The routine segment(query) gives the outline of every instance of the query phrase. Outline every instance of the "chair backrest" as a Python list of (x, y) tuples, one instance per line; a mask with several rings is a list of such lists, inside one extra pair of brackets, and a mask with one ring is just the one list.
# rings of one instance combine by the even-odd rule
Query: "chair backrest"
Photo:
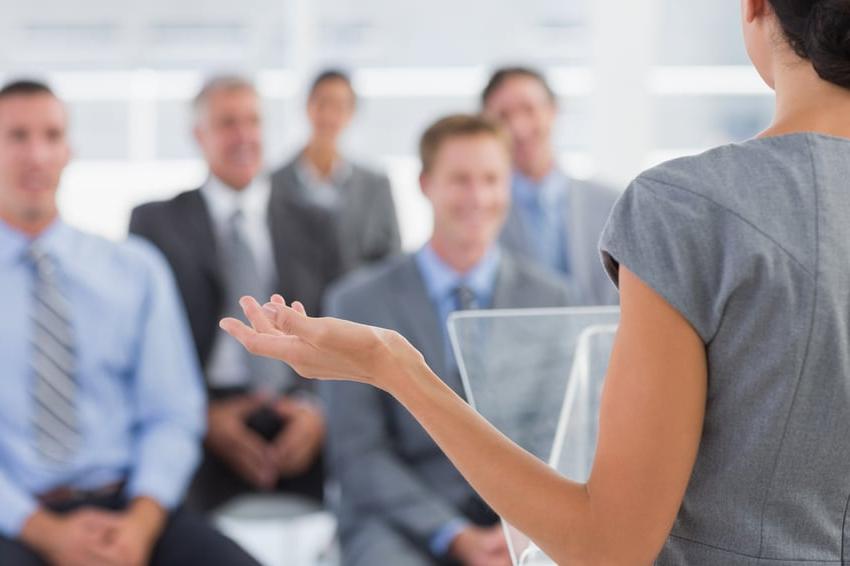
[[(601, 392), (619, 320), (619, 309), (615, 307), (598, 308), (558, 308), (554, 309), (466, 311), (453, 314), (449, 320), (449, 332), (469, 403), (499, 430), (518, 444), (571, 479), (582, 483), (588, 479), (595, 453)], [(521, 533), (511, 525), (503, 522), (515, 566), (549, 565), (554, 564)]]

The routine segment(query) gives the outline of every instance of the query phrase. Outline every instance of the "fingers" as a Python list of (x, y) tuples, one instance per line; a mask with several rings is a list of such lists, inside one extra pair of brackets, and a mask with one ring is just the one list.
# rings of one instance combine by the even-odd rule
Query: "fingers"
[(315, 339), (314, 321), (308, 317), (302, 303), (295, 301), (290, 308), (280, 303), (273, 302), (266, 305), (268, 314), (273, 320), (274, 327), (279, 331), (292, 336), (297, 336), (312, 343)]
[(271, 297), (270, 302), (261, 306), (253, 297), (247, 296), (240, 299), (239, 303), (252, 327), (257, 332), (263, 334), (277, 334), (280, 330), (291, 335), (296, 335), (306, 338), (311, 330), (311, 325), (307, 324), (308, 319), (304, 305), (298, 301), (293, 302), (291, 307), (287, 306), (285, 301), (281, 295), (276, 294)]
[(275, 454), (277, 467), (281, 474), (287, 477), (302, 473), (309, 465), (312, 459), (313, 451), (309, 436), (304, 434), (305, 431), (288, 427), (281, 436), (275, 447)]
[(317, 407), (308, 402), (296, 401), (300, 408), (297, 418), (290, 424), (294, 434), (288, 439), (292, 442), (285, 447), (287, 460), (282, 462), (281, 472), (285, 474), (296, 475), (304, 472), (314, 462), (317, 455), (321, 450), (326, 431), (326, 426), (323, 412)]
[(233, 318), (224, 318), (219, 323), (220, 328), (222, 329), (240, 342), (244, 346), (249, 337), (257, 332), (237, 319)]
[(306, 310), (303, 304), (299, 301), (294, 301), (291, 307), (299, 313), (306, 316), (307, 315)]
[(83, 528), (90, 532), (100, 534), (118, 527), (120, 523), (120, 518), (116, 513), (90, 508), (85, 508), (75, 512), (72, 516), (73, 520), (79, 521)]
[(88, 549), (90, 562), (92, 564), (97, 564), (100, 566), (123, 566), (125, 563), (121, 547), (110, 542), (100, 545), (94, 545)]
[(507, 544), (502, 531), (501, 527), (497, 525), (491, 528), (485, 535), (485, 544), (488, 552), (499, 554), (507, 550)]
[(290, 424), (283, 430), (274, 443), (274, 456), (276, 465), (280, 469), (284, 468), (287, 462), (291, 457), (297, 442), (298, 433), (293, 428)]
[(252, 297), (242, 297), (239, 302), (247, 318), (256, 332), (266, 334), (276, 334), (277, 330), (274, 325), (273, 321), (268, 317), (258, 302)]
[[(294, 301), (290, 307), (295, 310), (301, 314), (306, 315), (306, 310), (303, 304), (299, 301)], [(282, 296), (278, 294), (273, 294), (270, 301), (276, 305), (286, 306), (286, 302)]]
[(285, 397), (281, 397), (275, 401), (274, 406), (275, 411), (282, 417), (289, 419), (297, 418), (297, 413), (301, 407), (297, 402)]
[(220, 327), (242, 344), (251, 353), (277, 359), (286, 362), (291, 362), (293, 351), (299, 341), (295, 337), (280, 335), (263, 334), (248, 326), (236, 319), (226, 318), (220, 322)]
[(206, 440), (207, 446), (244, 479), (253, 485), (264, 488), (271, 487), (276, 480), (273, 459), (269, 453), (267, 444), (245, 424), (245, 418), (251, 412), (248, 407), (260, 407), (253, 396), (246, 396), (233, 400), (213, 401), (208, 412), (208, 430)]
[(234, 415), (240, 419), (248, 415), (267, 403), (266, 399), (260, 395), (256, 394), (246, 394), (231, 398), (209, 401), (208, 408), (212, 413), (208, 418), (213, 419), (216, 415), (225, 413)]
[(235, 465), (240, 474), (252, 484), (265, 489), (271, 488), (274, 484), (276, 479), (271, 456), (266, 445), (253, 433), (246, 430), (234, 438), (234, 443), (231, 462)]

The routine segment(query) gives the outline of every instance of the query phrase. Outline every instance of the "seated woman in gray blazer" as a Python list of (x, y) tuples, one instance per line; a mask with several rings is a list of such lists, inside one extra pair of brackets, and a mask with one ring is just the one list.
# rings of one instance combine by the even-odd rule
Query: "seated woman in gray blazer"
[(850, 3), (846, 0), (742, 0), (745, 41), (756, 68), (778, 96), (774, 123), (756, 139), (664, 164), (639, 176), (615, 207), (601, 243), (607, 269), (621, 290), (622, 319), (601, 406), (599, 442), (591, 477), (585, 485), (569, 481), (501, 436), (435, 377), (416, 352), (398, 334), (331, 319), (308, 318), (298, 306), (286, 307), (278, 297), (264, 308), (251, 299), (242, 300), (254, 328), (227, 321), (222, 324), (254, 352), (287, 361), (302, 375), (364, 381), (388, 391), (412, 412), (487, 502), (561, 564), (700, 564), (793, 566), (844, 563), (848, 556), (850, 485), (850, 127)]
[(288, 163), (272, 174), (272, 186), (287, 198), (299, 203), (319, 207), (333, 213), (344, 271), (350, 271), (364, 264), (374, 262), (401, 251), (401, 244), (398, 224), (390, 182), (386, 175), (371, 170), (347, 160), (339, 151), (340, 138), (354, 116), (356, 104), (356, 95), (349, 77), (340, 70), (325, 70), (315, 78), (310, 88), (307, 103), (307, 116), (311, 126), (311, 136), (305, 147)]

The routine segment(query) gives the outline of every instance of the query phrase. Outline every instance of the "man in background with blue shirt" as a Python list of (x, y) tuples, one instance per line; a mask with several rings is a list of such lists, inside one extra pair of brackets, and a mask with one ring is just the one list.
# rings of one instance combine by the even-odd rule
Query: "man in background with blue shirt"
[(569, 177), (558, 164), (552, 137), (558, 113), (557, 96), (540, 72), (526, 67), (507, 67), (495, 71), (482, 94), (482, 107), (485, 114), (503, 124), (511, 133), (513, 162), (512, 187), (513, 204), (501, 236), (501, 245), (517, 254), (533, 260), (560, 275), (567, 283), (577, 304), (587, 306), (615, 304), (619, 301), (616, 289), (608, 282), (598, 251), (598, 241), (618, 194), (607, 187)]
[(256, 564), (238, 546), (178, 507), (197, 464), (204, 425), (201, 380), (177, 294), (167, 266), (154, 249), (135, 238), (119, 245), (71, 228), (59, 219), (55, 198), (61, 175), (70, 158), (64, 105), (42, 83), (19, 81), (0, 88), (0, 311), (0, 353), (3, 387), (0, 397), (0, 561), (4, 566), (57, 565), (115, 565)]
[[(508, 135), (497, 123), (477, 116), (457, 115), (437, 121), (424, 133), (420, 147), (422, 163), (421, 186), (434, 211), (434, 228), (429, 242), (417, 253), (392, 259), (349, 276), (328, 292), (327, 309), (329, 315), (398, 331), (423, 353), (426, 361), (456, 393), (463, 395), (462, 380), (450, 347), (446, 323), (451, 311), (484, 308), (535, 308), (568, 306), (568, 290), (558, 278), (496, 245), (509, 206), (510, 151)], [(326, 382), (320, 386), (328, 408), (330, 465), (341, 488), (339, 527), (345, 566), (372, 566), (383, 563), (398, 566), (460, 565), (465, 566), (510, 566), (510, 558), (498, 517), (488, 508), (422, 428), (400, 404), (381, 391), (362, 384)]]

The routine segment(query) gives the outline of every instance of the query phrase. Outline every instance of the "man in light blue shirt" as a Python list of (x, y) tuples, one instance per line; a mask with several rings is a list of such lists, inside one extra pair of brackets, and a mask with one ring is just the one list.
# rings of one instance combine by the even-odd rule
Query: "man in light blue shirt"
[(597, 251), (599, 238), (618, 194), (604, 186), (568, 177), (558, 165), (552, 139), (552, 135), (558, 111), (557, 97), (541, 73), (528, 67), (510, 67), (496, 70), (482, 93), (483, 113), (504, 124), (511, 134), (514, 172), (512, 186), (513, 204), (500, 239), (506, 249), (534, 260), (558, 274), (567, 282), (577, 303), (588, 306), (618, 303), (617, 291), (608, 281)]
[(19, 81), (0, 89), (0, 311), (0, 356), (4, 383), (0, 401), (0, 558), (4, 566), (131, 564), (256, 564), (238, 547), (198, 519), (177, 509), (197, 463), (204, 424), (202, 387), (187, 328), (169, 270), (154, 248), (134, 239), (118, 245), (64, 225), (56, 209), (56, 190), (71, 153), (66, 138), (66, 112), (61, 102), (42, 83)]

